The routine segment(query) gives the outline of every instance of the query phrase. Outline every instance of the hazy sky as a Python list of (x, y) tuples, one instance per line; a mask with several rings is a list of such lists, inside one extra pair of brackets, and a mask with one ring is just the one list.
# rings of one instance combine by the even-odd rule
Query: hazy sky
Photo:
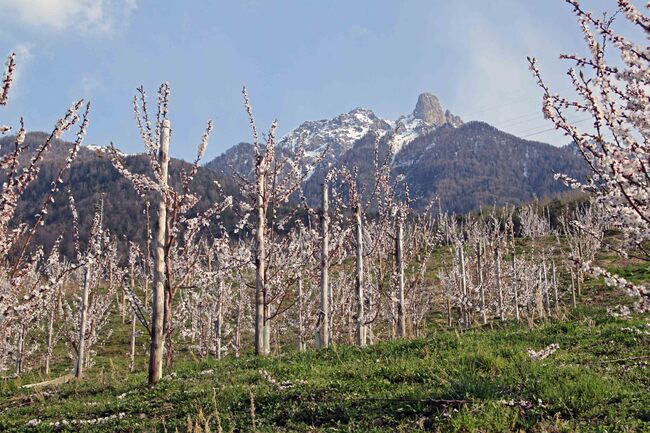
[[(277, 117), (281, 136), (305, 120), (328, 118), (360, 106), (372, 109), (379, 116), (392, 119), (412, 111), (418, 94), (426, 90), (438, 96), (444, 107), (466, 120), (484, 120), (510, 133), (562, 145), (568, 140), (555, 132), (542, 132), (552, 126), (541, 117), (541, 96), (527, 68), (526, 55), (538, 56), (541, 69), (559, 92), (568, 88), (566, 65), (558, 60), (560, 52), (584, 51), (582, 39), (569, 6), (563, 0), (293, 0), (172, 1), (168, 0), (0, 0), (0, 56), (17, 51), (19, 75), (8, 106), (0, 110), (0, 122), (15, 125), (22, 114), (29, 130), (48, 130), (75, 98), (90, 98), (93, 107), (87, 142), (105, 145), (112, 141), (121, 149), (131, 153), (142, 149), (131, 106), (136, 87), (143, 83), (153, 102), (160, 82), (169, 81), (172, 87), (170, 114), (173, 128), (172, 155), (192, 159), (207, 119), (214, 119), (215, 126), (205, 162), (237, 143), (251, 137), (241, 99), (241, 86), (247, 85), (260, 129)], [(595, 11), (612, 10), (616, 0), (582, 0), (586, 7)]]

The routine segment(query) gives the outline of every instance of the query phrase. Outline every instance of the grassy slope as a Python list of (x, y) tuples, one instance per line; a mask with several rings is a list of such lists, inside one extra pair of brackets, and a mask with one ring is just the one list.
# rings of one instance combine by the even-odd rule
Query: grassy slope
[[(217, 417), (224, 431), (251, 431), (254, 417), (257, 432), (277, 431), (333, 432), (338, 431), (380, 432), (397, 431), (650, 431), (650, 382), (647, 366), (650, 361), (650, 315), (638, 315), (630, 320), (611, 318), (602, 307), (620, 302), (620, 296), (593, 280), (581, 299), (584, 305), (553, 322), (530, 328), (512, 323), (463, 332), (432, 327), (428, 338), (383, 343), (364, 349), (339, 346), (323, 352), (289, 353), (263, 360), (247, 354), (240, 359), (210, 360), (182, 360), (176, 364), (173, 373), (152, 390), (146, 386), (146, 373), (126, 373), (127, 327), (116, 318), (115, 335), (99, 355), (96, 368), (89, 370), (87, 379), (40, 391), (19, 389), (21, 380), (0, 382), (0, 432), (56, 430), (49, 423), (124, 415), (98, 424), (68, 425), (57, 430), (69, 431), (187, 431), (187, 416), (204, 428), (206, 423), (217, 432)], [(620, 271), (636, 282), (647, 281), (647, 267), (624, 263)], [(532, 361), (526, 349), (538, 350), (557, 342), (561, 349), (543, 361)], [(289, 381), (293, 384), (284, 390), (269, 382), (259, 371), (265, 370), (278, 382)], [(21, 379), (23, 384), (41, 380), (35, 372)], [(36, 427), (26, 426), (31, 418), (43, 421)], [(256, 414), (251, 415), (251, 393)], [(514, 399), (515, 405), (503, 403)]]

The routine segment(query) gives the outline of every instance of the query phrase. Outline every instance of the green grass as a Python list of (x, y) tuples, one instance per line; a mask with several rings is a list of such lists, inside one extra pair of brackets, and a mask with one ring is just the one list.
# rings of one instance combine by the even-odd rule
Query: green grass
[[(650, 380), (647, 368), (650, 353), (649, 316), (638, 316), (628, 321), (607, 316), (602, 309), (580, 307), (563, 320), (529, 329), (513, 323), (463, 332), (432, 330), (429, 338), (382, 343), (363, 349), (339, 346), (322, 352), (290, 353), (264, 359), (247, 354), (240, 359), (208, 360), (182, 360), (174, 366), (172, 375), (153, 388), (148, 388), (144, 371), (128, 375), (125, 366), (101, 359), (86, 379), (41, 392), (19, 389), (20, 382), (4, 382), (0, 389), (0, 432), (55, 431), (48, 423), (104, 417), (123, 413), (123, 417), (93, 425), (89, 424), (59, 427), (60, 431), (186, 431), (188, 415), (194, 422), (204, 414), (212, 431), (217, 431), (217, 413), (224, 431), (252, 431), (250, 394), (254, 399), (256, 431), (351, 432), (447, 431), (454, 432), (566, 431), (607, 432), (650, 431)], [(544, 361), (532, 361), (526, 349), (538, 350), (557, 342), (561, 348)], [(282, 390), (262, 377), (260, 370), (267, 370), (276, 381), (291, 381), (294, 385)], [(26, 426), (30, 419), (42, 420), (37, 427)], [(510, 400), (530, 402), (512, 406), (503, 403)], [(112, 355), (118, 358), (122, 349), (113, 349)]]
[(620, 266), (612, 266), (608, 268), (608, 272), (609, 271), (621, 277), (622, 277), (635, 284), (646, 284), (650, 279), (650, 267), (646, 264), (634, 264), (636, 265)]

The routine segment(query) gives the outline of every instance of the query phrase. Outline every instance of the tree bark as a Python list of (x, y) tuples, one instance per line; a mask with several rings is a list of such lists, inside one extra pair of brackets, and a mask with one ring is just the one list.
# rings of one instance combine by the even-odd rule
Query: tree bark
[(552, 279), (554, 294), (554, 300), (556, 313), (559, 313), (559, 303), (558, 290), (557, 277), (555, 261), (552, 261)]
[(162, 124), (160, 138), (159, 161), (161, 176), (159, 181), (160, 187), (159, 207), (155, 248), (154, 280), (152, 310), (150, 356), (148, 374), (148, 384), (154, 384), (160, 381), (162, 377), (162, 371), (164, 348), (164, 334), (163, 330), (164, 324), (165, 296), (165, 249), (167, 218), (166, 190), (168, 179), (170, 128), (170, 121), (165, 119)]
[(265, 237), (266, 215), (265, 190), (265, 174), (263, 156), (258, 154), (256, 164), (257, 196), (257, 207), (256, 250), (255, 258), (256, 270), (255, 314), (255, 354), (264, 356), (269, 354), (269, 336), (266, 322), (265, 293)]
[(550, 317), (551, 315), (550, 297), (549, 290), (548, 274), (547, 270), (547, 266), (544, 260), (542, 264), (543, 268), (543, 288), (544, 286), (543, 294), (543, 298), (545, 311), (547, 316)]
[(85, 356), (86, 331), (88, 319), (88, 307), (90, 287), (92, 261), (90, 259), (84, 268), (83, 287), (81, 303), (79, 334), (79, 338), (77, 352), (77, 360), (75, 368), (75, 378), (81, 378), (83, 374), (84, 365), (86, 361)]
[(56, 312), (57, 307), (55, 302), (53, 302), (51, 308), (48, 320), (47, 345), (47, 350), (45, 360), (45, 374), (48, 375), (50, 374), (50, 367), (51, 359), (53, 352), (54, 328), (54, 323)]
[[(136, 317), (135, 310), (132, 306), (131, 323), (130, 350), (129, 365), (129, 371), (133, 372), (135, 368), (135, 361), (136, 339)], [(135, 266), (131, 265), (130, 270), (130, 288), (133, 293), (135, 292), (135, 272), (134, 267)], [(126, 290), (123, 294), (126, 299)]]
[(505, 315), (503, 295), (501, 276), (501, 254), (498, 245), (495, 248), (495, 254), (494, 256), (496, 272), (496, 281), (498, 301), (498, 306), (499, 310), (500, 320), (505, 320)]
[(240, 291), (237, 306), (237, 310), (235, 324), (235, 340), (234, 344), (235, 346), (235, 357), (239, 358), (240, 354), (241, 344), (241, 331), (243, 308), (243, 300), (241, 292), (242, 288), (240, 286)]
[(303, 284), (302, 275), (299, 275), (297, 283), (298, 295), (298, 347), (301, 352), (306, 350), (305, 338), (304, 321), (304, 314), (303, 307), (304, 309), (303, 296)]
[(354, 208), (356, 231), (356, 305), (357, 309), (355, 317), (356, 323), (355, 341), (358, 346), (366, 346), (367, 342), (366, 326), (365, 322), (364, 307), (363, 265), (363, 232), (361, 210), (361, 203), (356, 203)]
[(485, 305), (485, 289), (483, 284), (482, 263), (482, 250), (480, 241), (477, 241), (476, 249), (477, 261), (477, 274), (479, 287), (481, 316), (483, 325), (487, 324), (487, 313)]
[(403, 224), (401, 215), (398, 215), (398, 217), (396, 232), (396, 263), (398, 283), (397, 292), (397, 335), (402, 338), (406, 336), (406, 326), (405, 303), (404, 269), (403, 254)]
[(324, 180), (322, 186), (322, 203), (321, 226), (322, 233), (321, 258), (321, 282), (320, 305), (320, 328), (318, 342), (318, 348), (329, 348), (329, 299), (330, 295), (329, 290), (329, 214), (328, 185), (327, 180)]
[(466, 265), (465, 261), (463, 245), (461, 243), (459, 246), (459, 262), (461, 281), (460, 280), (461, 286), (462, 301), (461, 304), (461, 316), (463, 319), (463, 323), (465, 328), (469, 328), (470, 324), (469, 313), (467, 308), (468, 300), (468, 293), (466, 273)]
[(518, 285), (519, 281), (517, 281), (516, 276), (516, 264), (515, 251), (513, 247), (512, 267), (513, 277), (513, 289), (514, 299), (515, 317), (518, 322), (520, 321), (519, 298), (519, 294)]
[(18, 339), (16, 362), (16, 375), (20, 375), (22, 373), (23, 369), (24, 352), (25, 336), (26, 330), (24, 324), (21, 328)]
[(575, 276), (574, 274), (575, 274), (572, 268), (570, 268), (571, 276), (571, 284), (572, 300), (572, 304), (575, 309), (577, 305), (576, 300), (576, 285), (574, 280)]

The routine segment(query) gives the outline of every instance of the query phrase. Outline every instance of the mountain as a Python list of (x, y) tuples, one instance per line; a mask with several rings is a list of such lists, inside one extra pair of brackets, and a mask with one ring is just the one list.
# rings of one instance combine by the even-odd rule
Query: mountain
[[(305, 185), (305, 194), (312, 203), (317, 204), (321, 183), (328, 166), (357, 168), (362, 183), (372, 182), (374, 144), (378, 135), (382, 152), (388, 151), (390, 132), (395, 131), (392, 143), (394, 150), (394, 175), (404, 175), (417, 207), (424, 207), (433, 197), (439, 197), (443, 208), (453, 212), (467, 212), (484, 205), (517, 204), (537, 198), (552, 197), (567, 189), (552, 177), (555, 172), (563, 172), (581, 180), (589, 173), (585, 163), (570, 145), (560, 148), (544, 143), (526, 140), (499, 130), (483, 122), (474, 121), (466, 123), (459, 117), (443, 109), (437, 97), (429, 93), (421, 93), (413, 111), (393, 121), (380, 118), (371, 110), (358, 108), (330, 119), (304, 122), (278, 141), (278, 151), (290, 154), (302, 143), (309, 163), (326, 149), (327, 153), (323, 162), (315, 168)], [(253, 169), (252, 146), (246, 143), (240, 143), (208, 163), (206, 167), (230, 177), (232, 168), (249, 176)]]
[(394, 162), (395, 172), (404, 176), (410, 188), (411, 195), (422, 205), (434, 197), (439, 197), (444, 208), (453, 212), (468, 212), (482, 205), (495, 205), (516, 204), (539, 198), (555, 196), (566, 190), (562, 183), (554, 179), (553, 174), (557, 172), (567, 173), (577, 178), (584, 178), (588, 171), (583, 159), (565, 148), (558, 148), (545, 143), (524, 140), (500, 130), (483, 122), (472, 121), (457, 127), (442, 126), (409, 142), (396, 157)]
[[(47, 251), (59, 235), (64, 235), (62, 246), (63, 253), (69, 256), (74, 252), (70, 228), (71, 214), (69, 207), (66, 189), (71, 188), (79, 214), (82, 243), (85, 243), (94, 214), (95, 206), (104, 195), (104, 226), (112, 232), (133, 241), (139, 242), (145, 239), (146, 220), (144, 216), (144, 203), (135, 192), (130, 182), (122, 177), (113, 166), (104, 148), (94, 146), (82, 146), (77, 157), (63, 176), (64, 184), (55, 197), (55, 202), (50, 206), (44, 227), (37, 232), (34, 245), (44, 245)], [(33, 222), (34, 217), (46, 195), (51, 183), (65, 162), (71, 143), (61, 140), (55, 140), (41, 162), (39, 175), (26, 190), (19, 202), (16, 214), (16, 221)], [(191, 185), (201, 199), (196, 208), (198, 210), (206, 209), (214, 201), (220, 198), (214, 181), (219, 181), (227, 194), (238, 194), (233, 182), (213, 171), (201, 167)], [(143, 154), (123, 155), (124, 164), (134, 173), (150, 173), (148, 156)], [(180, 171), (190, 169), (190, 163), (173, 158), (170, 162), (171, 185), (180, 186)], [(23, 159), (47, 139), (48, 135), (41, 132), (27, 133), (24, 145), (28, 146)], [(0, 137), (0, 155), (12, 148), (14, 136)], [(155, 222), (156, 206), (151, 204), (151, 225)]]
[[(294, 153), (301, 144), (305, 153), (305, 162), (311, 163), (325, 152), (324, 163), (335, 163), (342, 154), (351, 150), (355, 142), (364, 137), (371, 131), (379, 131), (384, 133), (392, 129), (391, 123), (379, 118), (370, 110), (358, 108), (329, 120), (306, 121), (291, 131), (277, 143), (278, 151), (288, 154)], [(239, 143), (206, 164), (206, 167), (218, 172), (231, 173), (231, 167), (241, 174), (250, 175), (253, 169), (253, 146), (249, 143)]]

